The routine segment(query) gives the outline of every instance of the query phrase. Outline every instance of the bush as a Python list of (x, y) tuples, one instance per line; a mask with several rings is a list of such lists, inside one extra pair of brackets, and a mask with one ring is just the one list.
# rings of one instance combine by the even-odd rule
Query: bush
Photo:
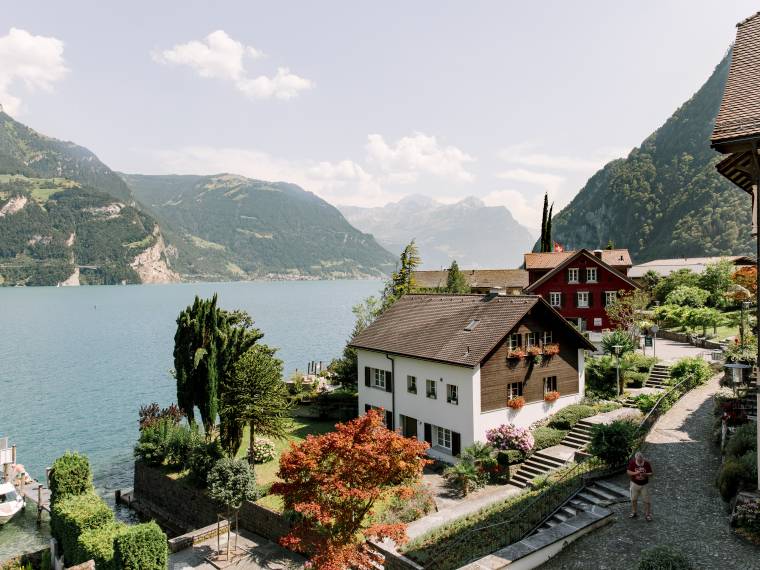
[(532, 451), (538, 451), (559, 444), (568, 433), (566, 430), (558, 429), (551, 427), (539, 427), (531, 431), (534, 439), (534, 446)]
[(730, 501), (739, 491), (746, 484), (752, 484), (756, 481), (752, 477), (752, 472), (746, 465), (735, 459), (726, 460), (720, 469), (716, 484), (721, 495), (725, 501)]
[(249, 453), (254, 463), (264, 463), (272, 460), (275, 456), (275, 446), (271, 441), (264, 439), (257, 439)]
[(51, 495), (51, 503), (55, 503), (72, 495), (81, 495), (93, 490), (92, 475), (88, 458), (84, 455), (78, 453), (66, 452), (64, 455), (55, 460), (50, 471), (49, 480)]
[(207, 477), (213, 467), (218, 461), (224, 457), (224, 453), (219, 441), (215, 439), (210, 442), (200, 441), (194, 442), (193, 446), (190, 450), (187, 464), (189, 471), (189, 475), (191, 480), (198, 485), (205, 488), (207, 484)]
[(134, 455), (136, 459), (150, 465), (158, 466), (163, 464), (169, 452), (169, 444), (174, 432), (175, 424), (170, 420), (165, 419), (154, 422), (140, 431), (139, 438), (134, 450)]
[(712, 370), (707, 362), (699, 357), (692, 357), (690, 358), (684, 358), (680, 360), (670, 368), (671, 381), (670, 383), (674, 385), (685, 380), (684, 384), (680, 387), (682, 391), (687, 391), (698, 386), (703, 384), (709, 380), (712, 375)]
[(114, 540), (118, 534), (125, 531), (127, 527), (125, 524), (118, 522), (113, 522), (98, 528), (86, 530), (79, 536), (78, 543), (78, 559), (83, 561), (94, 560), (97, 570), (121, 570), (115, 565), (114, 558)]
[(621, 403), (612, 401), (605, 401), (592, 404), (597, 413), (604, 413), (612, 411), (619, 409), (623, 407)]
[(462, 459), (457, 463), (448, 467), (444, 470), (443, 475), (449, 485), (461, 491), (463, 496), (467, 496), (470, 491), (476, 489), (484, 484), (484, 479), (475, 464), (469, 459)]
[(758, 454), (756, 450), (752, 450), (754, 451), (749, 451), (739, 458), (739, 462), (747, 468), (750, 474), (750, 481), (757, 481), (758, 477)]
[(486, 432), (486, 439), (492, 445), (494, 449), (503, 451), (512, 450), (516, 450), (525, 453), (530, 452), (534, 445), (533, 435), (526, 429), (515, 426), (512, 424), (502, 424), (500, 427), (491, 429)]
[(152, 522), (131, 526), (117, 535), (114, 541), (114, 553), (115, 567), (121, 570), (166, 570), (168, 562), (168, 554), (167, 537), (157, 524)]
[(113, 512), (100, 497), (91, 492), (81, 495), (72, 495), (55, 503), (51, 510), (51, 530), (53, 535), (59, 542), (63, 549), (67, 566), (78, 564), (87, 561), (79, 558), (78, 540), (80, 535), (87, 530), (99, 528), (114, 522), (115, 518)]
[(579, 404), (576, 404), (565, 407), (549, 418), (548, 426), (556, 429), (565, 430), (570, 430), (582, 419), (596, 415), (596, 411), (594, 407), (587, 405)]
[(506, 458), (508, 465), (515, 465), (521, 463), (525, 460), (526, 456), (525, 454), (519, 451), (515, 450), (508, 450), (504, 452), (500, 452), (496, 455), (503, 453)]
[(176, 425), (181, 421), (183, 414), (175, 403), (163, 409), (155, 402), (148, 405), (141, 406), (138, 413), (139, 417), (139, 429), (141, 430), (165, 419), (170, 421)]
[(748, 531), (753, 535), (760, 536), (760, 500), (756, 499), (736, 506), (735, 521), (737, 526)]
[(630, 457), (638, 441), (638, 430), (636, 425), (626, 420), (616, 420), (609, 424), (598, 424), (593, 427), (589, 451), (593, 455), (599, 458), (609, 465), (616, 466), (625, 463)]
[(726, 446), (726, 455), (730, 457), (737, 458), (741, 457), (750, 451), (757, 450), (757, 424), (754, 422), (749, 422), (737, 427), (734, 433), (730, 438)]
[(633, 400), (633, 402), (639, 410), (646, 414), (654, 408), (660, 396), (659, 394), (638, 394)]
[(640, 559), (638, 566), (638, 570), (691, 570), (693, 567), (685, 555), (678, 550), (670, 546), (663, 545), (644, 550)]
[[(590, 358), (586, 359), (586, 393), (587, 397), (592, 398), (606, 399), (615, 397), (617, 393), (615, 384), (616, 380), (616, 358), (605, 354), (605, 356)], [(623, 364), (621, 361), (621, 371)]]
[(189, 461), (190, 451), (195, 448), (198, 443), (203, 441), (203, 436), (198, 432), (198, 427), (195, 425), (175, 425), (170, 428), (166, 451), (166, 464), (171, 467), (177, 469), (183, 469), (187, 468)]
[(624, 386), (628, 387), (629, 386), (635, 388), (641, 388), (646, 381), (648, 377), (648, 372), (643, 372), (629, 371), (624, 374)]
[(601, 342), (604, 353), (610, 355), (616, 355), (614, 346), (620, 346), (620, 357), (635, 350), (636, 346), (633, 340), (629, 334), (623, 330), (617, 329), (609, 333), (604, 335)]
[(621, 364), (625, 364), (628, 369), (639, 372), (648, 372), (656, 362), (656, 357), (645, 356), (644, 354), (636, 352), (629, 352), (624, 355), (621, 360), (622, 360)]
[(677, 287), (666, 296), (665, 303), (669, 305), (673, 305), (693, 307), (703, 307), (709, 297), (709, 292), (698, 287), (681, 285)]
[(413, 488), (413, 493), (411, 497), (402, 499), (395, 495), (393, 495), (386, 509), (381, 512), (376, 518), (376, 523), (381, 524), (408, 524), (422, 517), (435, 510), (436, 504), (430, 491), (422, 485), (418, 485)]

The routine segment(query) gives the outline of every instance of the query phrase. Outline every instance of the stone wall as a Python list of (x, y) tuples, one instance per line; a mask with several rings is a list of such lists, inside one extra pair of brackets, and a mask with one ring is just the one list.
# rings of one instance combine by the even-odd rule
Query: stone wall
[(719, 343), (684, 333), (661, 329), (658, 333), (658, 338), (662, 338), (679, 342), (688, 343), (698, 347), (702, 347), (710, 349), (719, 349), (724, 347)]
[[(136, 461), (135, 465), (133, 498), (138, 504), (135, 508), (147, 513), (160, 513), (156, 521), (162, 524), (169, 521), (172, 534), (177, 529), (187, 532), (217, 523), (217, 513), (224, 512), (222, 508), (209, 498), (204, 491), (174, 480), (158, 469)], [(248, 502), (243, 505), (239, 513), (239, 521), (240, 527), (275, 541), (288, 532), (291, 526), (281, 514), (256, 504)]]

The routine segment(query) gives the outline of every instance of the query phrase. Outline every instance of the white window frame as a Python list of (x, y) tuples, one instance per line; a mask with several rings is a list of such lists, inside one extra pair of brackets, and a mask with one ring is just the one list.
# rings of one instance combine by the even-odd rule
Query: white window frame
[(446, 450), (450, 452), (452, 449), (452, 431), (449, 429), (437, 426), (433, 426), (435, 427), (435, 446)]
[(553, 341), (553, 332), (551, 331), (544, 331), (543, 334), (543, 344), (551, 344)]
[(617, 291), (605, 291), (605, 304), (608, 305), (615, 302), (617, 299)]
[(568, 283), (579, 283), (579, 268), (568, 268)]
[(533, 346), (539, 346), (540, 340), (540, 334), (537, 332), (529, 332), (525, 334), (525, 349), (529, 348)]
[(520, 381), (512, 382), (507, 385), (507, 399), (510, 400), (523, 395), (524, 383)]
[[(577, 304), (577, 308), (589, 308), (589, 295), (590, 295), (589, 291), (576, 291)], [(582, 300), (582, 296), (585, 296), (585, 304)]]
[[(597, 283), (598, 279), (598, 268), (596, 267), (587, 267), (586, 270), (586, 281), (590, 283)], [(593, 279), (592, 276), (592, 272), (593, 274)]]
[[(544, 389), (544, 394), (545, 396), (548, 392), (557, 391), (558, 389), (557, 376), (548, 376), (543, 379)], [(553, 382), (553, 387), (549, 385)]]
[(517, 348), (522, 346), (522, 335), (519, 333), (512, 333), (509, 338), (509, 349), (514, 350)]
[(557, 308), (557, 307), (561, 307), (562, 292), (550, 292), (549, 295), (549, 300), (550, 306)]
[(426, 394), (427, 398), (432, 399), (437, 399), (437, 389), (436, 380), (426, 379)]
[(386, 371), (378, 368), (372, 368), (372, 387), (385, 390), (386, 388)]
[(407, 375), (407, 392), (411, 394), (417, 394), (417, 389), (416, 376), (411, 375)]
[(447, 392), (447, 403), (454, 405), (458, 405), (458, 386), (453, 384), (446, 384)]

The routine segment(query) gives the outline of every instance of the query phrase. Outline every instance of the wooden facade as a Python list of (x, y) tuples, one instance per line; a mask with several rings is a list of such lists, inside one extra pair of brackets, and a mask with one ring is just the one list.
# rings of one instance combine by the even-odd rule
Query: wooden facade
[[(518, 324), (506, 338), (481, 365), (481, 413), (507, 408), (508, 385), (518, 382), (522, 382), (522, 395), (527, 403), (543, 401), (544, 395), (544, 378), (556, 377), (557, 389), (561, 395), (576, 394), (579, 390), (578, 355), (579, 342), (576, 337), (553, 311), (542, 305), (536, 305)], [(546, 331), (552, 332), (552, 342), (559, 344), (560, 350), (559, 354), (549, 357), (543, 355), (541, 364), (535, 365), (529, 358), (517, 359), (507, 359), (511, 334), (517, 333), (521, 335), (522, 346), (525, 346), (527, 333), (538, 333), (541, 344)]]

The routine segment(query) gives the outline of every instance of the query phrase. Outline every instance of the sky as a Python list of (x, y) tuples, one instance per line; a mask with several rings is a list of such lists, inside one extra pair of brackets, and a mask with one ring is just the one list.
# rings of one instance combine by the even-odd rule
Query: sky
[(149, 174), (209, 174), (231, 172), (259, 179), (291, 181), (335, 204), (377, 206), (419, 193), (449, 204), (473, 195), (488, 204), (506, 206), (518, 221), (533, 229), (540, 225), (540, 210), (545, 191), (560, 211), (598, 168), (636, 147), (700, 87), (725, 54), (735, 35), (735, 24), (760, 9), (756, 2), (737, 0), (550, 1), (345, 1), (297, 2), (132, 0), (128, 2), (30, 0), (5, 4), (0, 12), (0, 103), (9, 114), (42, 133), (86, 146), (115, 171)]

